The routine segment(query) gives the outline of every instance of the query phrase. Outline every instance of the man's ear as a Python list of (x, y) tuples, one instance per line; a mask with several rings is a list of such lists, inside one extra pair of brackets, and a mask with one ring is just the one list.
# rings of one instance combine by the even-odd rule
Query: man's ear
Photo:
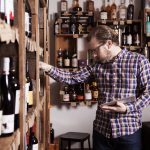
[(108, 49), (110, 49), (113, 43), (112, 44), (112, 40), (107, 40), (106, 44), (108, 47)]

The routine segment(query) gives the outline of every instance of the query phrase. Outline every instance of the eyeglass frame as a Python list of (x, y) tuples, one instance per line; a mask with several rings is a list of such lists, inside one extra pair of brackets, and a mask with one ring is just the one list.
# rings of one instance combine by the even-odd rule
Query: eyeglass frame
[(89, 49), (89, 51), (93, 53), (97, 51), (100, 47), (104, 45), (105, 43), (104, 42), (100, 44), (95, 48), (93, 49)]

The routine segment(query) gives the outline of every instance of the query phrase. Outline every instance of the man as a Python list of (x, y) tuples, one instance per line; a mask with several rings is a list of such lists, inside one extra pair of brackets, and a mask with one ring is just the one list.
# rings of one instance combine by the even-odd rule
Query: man
[[(96, 61), (94, 65), (85, 67), (78, 71), (74, 72), (68, 72), (44, 63), (40, 62), (40, 67), (45, 70), (47, 74), (56, 80), (60, 82), (64, 82), (69, 84), (73, 84), (85, 81), (93, 72), (96, 76), (97, 82), (99, 89), (99, 96), (98, 105), (96, 113), (96, 117), (93, 124), (93, 150), (141, 150), (141, 125), (142, 109), (147, 106), (150, 102), (150, 63), (143, 55), (129, 51), (125, 49), (121, 49), (117, 44), (118, 40), (118, 36), (112, 29), (105, 25), (102, 25), (92, 30), (88, 37), (89, 46), (91, 50)], [(135, 101), (126, 103), (119, 101), (121, 99), (130, 99), (130, 97), (135, 97)], [(114, 101), (118, 101), (113, 105), (108, 105), (103, 103)]]

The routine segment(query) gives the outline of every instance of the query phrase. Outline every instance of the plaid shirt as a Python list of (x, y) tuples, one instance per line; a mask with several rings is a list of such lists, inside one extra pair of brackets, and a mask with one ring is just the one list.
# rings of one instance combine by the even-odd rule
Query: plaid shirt
[[(99, 91), (99, 97), (95, 120), (94, 121), (94, 129), (108, 138), (115, 138), (126, 135), (132, 134), (140, 128), (141, 128), (141, 124), (142, 110), (145, 107), (150, 104), (150, 63), (143, 55), (129, 51), (123, 49), (113, 61), (105, 64), (97, 63), (92, 66), (88, 66), (78, 71), (74, 72), (69, 72), (53, 67), (46, 73), (56, 80), (60, 82), (64, 82), (70, 84), (75, 84), (80, 82), (84, 82), (89, 77), (91, 73), (95, 73), (98, 85)], [(137, 101), (130, 103), (126, 104), (127, 109), (127, 113), (115, 113), (117, 112), (106, 113), (101, 110), (100, 106), (102, 103), (109, 102), (115, 99), (126, 98), (130, 97), (135, 96)]]

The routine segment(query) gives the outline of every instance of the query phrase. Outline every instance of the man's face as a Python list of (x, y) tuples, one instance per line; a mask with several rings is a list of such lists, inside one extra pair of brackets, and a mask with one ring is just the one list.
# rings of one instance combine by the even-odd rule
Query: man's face
[(110, 47), (107, 45), (110, 44), (106, 42), (106, 43), (101, 42), (101, 43), (94, 38), (92, 38), (89, 44), (90, 49), (92, 52), (92, 56), (93, 54), (94, 59), (96, 59), (101, 62), (104, 63), (108, 62), (109, 61), (110, 61), (112, 54), (110, 50)]

